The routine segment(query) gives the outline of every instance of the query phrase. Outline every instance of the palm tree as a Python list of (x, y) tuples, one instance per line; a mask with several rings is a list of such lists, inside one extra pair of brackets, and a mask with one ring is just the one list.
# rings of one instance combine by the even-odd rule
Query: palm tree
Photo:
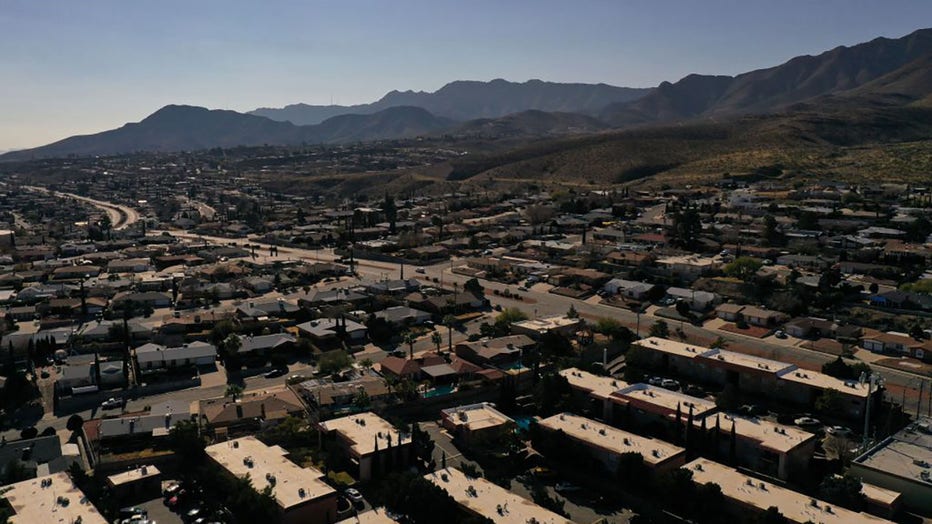
[(414, 344), (417, 340), (417, 336), (411, 331), (407, 331), (402, 335), (403, 342), (409, 345), (409, 359), (413, 359), (413, 348)]
[(225, 396), (229, 396), (235, 401), (237, 397), (243, 392), (243, 388), (236, 384), (229, 384), (226, 389)]
[(453, 328), (457, 321), (456, 317), (450, 314), (444, 316), (442, 323), (448, 328), (448, 344), (449, 350), (452, 354), (453, 349), (452, 346), (452, 334)]
[(431, 340), (434, 344), (436, 346), (436, 350), (439, 355), (440, 352), (440, 347), (442, 343), (442, 337), (440, 333), (436, 331), (434, 331), (431, 335)]

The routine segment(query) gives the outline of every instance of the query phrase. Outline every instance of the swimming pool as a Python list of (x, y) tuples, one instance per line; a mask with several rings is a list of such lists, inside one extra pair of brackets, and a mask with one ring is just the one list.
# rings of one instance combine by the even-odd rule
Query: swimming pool
[(429, 398), (451, 394), (454, 390), (454, 386), (450, 385), (445, 385), (443, 386), (439, 386), (425, 392), (423, 396), (425, 398)]

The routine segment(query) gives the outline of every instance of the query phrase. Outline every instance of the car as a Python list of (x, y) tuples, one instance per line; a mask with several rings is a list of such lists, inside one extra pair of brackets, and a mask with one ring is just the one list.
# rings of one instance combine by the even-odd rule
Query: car
[(781, 330), (777, 330), (774, 334), (776, 338), (781, 339), (786, 339), (787, 335), (785, 331)]
[(344, 493), (344, 494), (353, 504), (357, 505), (361, 505), (364, 501), (362, 494), (354, 488), (347, 488)]
[(288, 381), (296, 383), (299, 382), (306, 380), (306, 377), (302, 375), (298, 374), (294, 374), (290, 376), (289, 375)]
[(648, 382), (649, 384), (655, 386), (660, 386), (662, 383), (664, 379), (661, 377), (656, 376), (648, 378)]
[(101, 409), (107, 410), (108, 409), (112, 409), (119, 408), (123, 406), (123, 400), (114, 398), (109, 398), (101, 403)]
[(562, 493), (566, 493), (577, 492), (581, 490), (581, 487), (571, 483), (567, 482), (558, 482), (554, 488), (557, 492)]
[(846, 438), (850, 438), (853, 434), (852, 430), (846, 427), (842, 426), (832, 426), (825, 429), (829, 435), (836, 436)]
[(178, 483), (172, 483), (167, 486), (163, 491), (163, 496), (168, 497), (173, 496), (179, 492), (183, 487)]
[(186, 490), (182, 489), (166, 500), (166, 504), (169, 508), (174, 510), (179, 508), (184, 502), (187, 499), (188, 493)]
[(283, 376), (288, 372), (287, 368), (276, 368), (264, 374), (264, 377), (268, 379), (275, 378)]
[(200, 507), (196, 507), (189, 510), (185, 513), (184, 520), (187, 522), (196, 522), (199, 518), (203, 518), (204, 511)]
[(699, 398), (705, 397), (706, 393), (701, 387), (693, 385), (689, 385), (682, 391), (687, 395), (695, 397), (701, 397)]
[(675, 380), (671, 379), (662, 379), (660, 385), (662, 387), (674, 391), (678, 390), (680, 387), (679, 383)]
[(794, 423), (798, 426), (806, 428), (812, 428), (816, 427), (821, 426), (821, 421), (813, 417), (807, 416), (803, 416), (795, 419)]
[(426, 269), (423, 267), (417, 267), (415, 270), (416, 273), (422, 274), (426, 273)]
[(141, 516), (143, 518), (147, 516), (147, 511), (140, 507), (126, 507), (119, 509), (118, 516), (123, 519), (131, 520), (135, 517)]
[(525, 286), (520, 286), (517, 288), (519, 291), (526, 292), (528, 291), (528, 288)]
[(552, 470), (546, 467), (539, 466), (532, 468), (527, 472), (531, 475), (536, 478), (544, 480), (548, 479), (552, 479), (556, 477), (556, 473)]

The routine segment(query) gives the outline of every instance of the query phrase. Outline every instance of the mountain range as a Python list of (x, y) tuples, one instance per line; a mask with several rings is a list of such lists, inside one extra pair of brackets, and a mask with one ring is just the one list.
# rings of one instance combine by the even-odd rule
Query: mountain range
[(374, 103), (355, 106), (312, 106), (300, 104), (279, 109), (259, 109), (248, 114), (189, 106), (168, 105), (139, 122), (97, 134), (72, 137), (34, 149), (3, 154), (0, 159), (10, 161), (73, 155), (105, 155), (144, 151), (171, 151), (271, 144), (279, 145), (337, 143), (406, 138), (426, 135), (493, 139), (518, 137), (531, 138), (598, 133), (611, 129), (690, 122), (719, 122), (754, 114), (784, 114), (802, 110), (815, 115), (822, 107), (836, 115), (859, 111), (866, 105), (932, 107), (932, 29), (923, 29), (898, 39), (881, 38), (850, 47), (839, 47), (815, 56), (800, 56), (774, 67), (732, 76), (689, 75), (675, 83), (665, 82), (653, 89), (636, 89), (597, 84), (563, 84), (533, 80), (521, 83), (495, 80), (489, 82), (455, 81), (432, 93), (392, 91)]
[(531, 110), (550, 112), (565, 112), (595, 115), (602, 109), (611, 104), (631, 101), (650, 93), (650, 89), (618, 87), (602, 84), (557, 83), (534, 80), (518, 83), (497, 79), (489, 82), (469, 81), (456, 81), (447, 84), (435, 92), (391, 91), (379, 100), (370, 104), (347, 106), (320, 106), (297, 104), (278, 109), (262, 107), (249, 113), (281, 121), (289, 121), (298, 125), (312, 125), (341, 114), (372, 114), (394, 106), (411, 106), (423, 108), (438, 116), (458, 121), (495, 118)]

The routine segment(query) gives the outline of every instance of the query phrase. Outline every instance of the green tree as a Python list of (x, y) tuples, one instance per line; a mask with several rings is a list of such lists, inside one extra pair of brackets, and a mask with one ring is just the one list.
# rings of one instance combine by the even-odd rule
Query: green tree
[(724, 266), (723, 271), (727, 276), (740, 279), (744, 281), (749, 281), (763, 265), (760, 260), (752, 257), (742, 256)]
[(830, 475), (825, 477), (819, 487), (819, 492), (820, 498), (829, 503), (833, 504), (858, 512), (862, 511), (866, 503), (866, 498), (862, 491), (863, 486), (860, 479), (850, 474), (846, 474), (842, 476)]
[(240, 385), (236, 384), (228, 384), (225, 391), (224, 396), (231, 397), (232, 400), (235, 401), (237, 397), (242, 396), (243, 389)]
[(417, 336), (411, 331), (407, 331), (402, 334), (402, 338), (403, 342), (409, 346), (409, 359), (413, 359), (413, 347), (417, 340)]
[(773, 215), (768, 214), (764, 216), (763, 221), (764, 228), (763, 235), (766, 244), (770, 246), (777, 246), (783, 244), (783, 233), (779, 230), (777, 222)]
[(435, 346), (437, 353), (441, 353), (440, 352), (441, 345), (443, 341), (442, 335), (439, 332), (435, 331), (431, 333), (431, 341)]
[(566, 316), (566, 317), (572, 319), (574, 319), (579, 318), (579, 314), (573, 304), (572, 303), (567, 311)]
[(669, 336), (669, 327), (667, 323), (662, 320), (658, 320), (651, 326), (649, 332), (649, 336), (653, 337), (666, 338)]
[(694, 207), (690, 206), (673, 213), (672, 238), (674, 244), (684, 248), (691, 249), (695, 247), (702, 231), (701, 220), (698, 210)]
[(829, 388), (823, 391), (821, 395), (817, 397), (814, 403), (814, 408), (819, 412), (825, 415), (835, 415), (841, 412), (844, 408), (844, 402), (840, 394), (837, 390)]
[(789, 524), (788, 519), (780, 512), (778, 508), (774, 506), (770, 506), (767, 510), (757, 515), (752, 522), (755, 524)]
[(561, 412), (572, 410), (572, 390), (567, 379), (561, 375), (552, 373), (543, 376), (534, 389), (534, 397), (538, 411), (543, 416), (549, 416)]
[(334, 350), (322, 354), (318, 362), (318, 370), (325, 375), (332, 375), (341, 371), (349, 367), (352, 363), (352, 359), (344, 350)]
[(455, 316), (448, 314), (443, 317), (442, 324), (447, 327), (448, 331), (448, 349), (451, 354), (453, 350), (452, 341), (452, 335), (453, 329), (457, 323), (457, 319)]
[(180, 460), (178, 462), (185, 469), (194, 468), (203, 462), (205, 454), (206, 441), (200, 434), (198, 426), (195, 422), (188, 420), (183, 420), (174, 425), (169, 431), (168, 442), (169, 447), (177, 454)]

